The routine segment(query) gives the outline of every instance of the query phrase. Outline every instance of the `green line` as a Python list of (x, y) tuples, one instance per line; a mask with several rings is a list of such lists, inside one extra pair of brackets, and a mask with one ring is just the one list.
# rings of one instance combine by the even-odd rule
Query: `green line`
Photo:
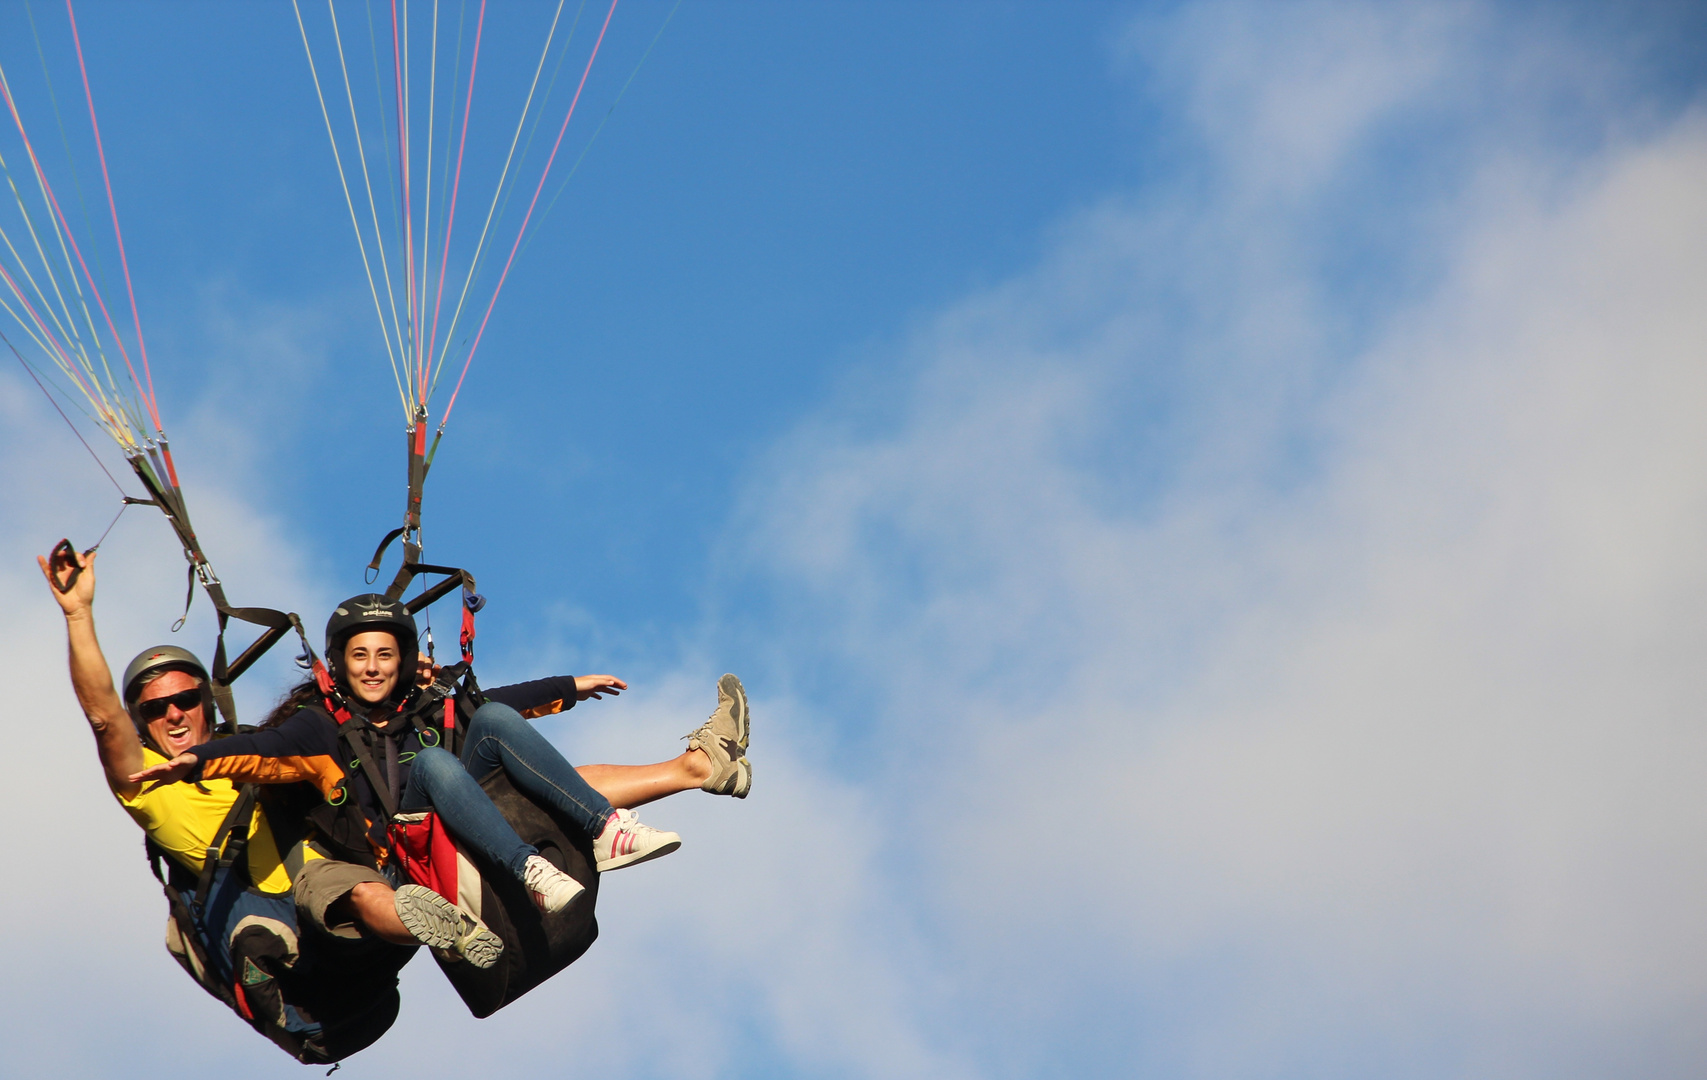
[(543, 212), (534, 221), (520, 251), (525, 252), (555, 205), (566, 189), (604, 127), (633, 82), (681, 5), (682, 0), (676, 0), (669, 13), (597, 127), (588, 140), (583, 149)]
[(373, 26), (371, 0), (367, 0), (366, 9), (370, 35), (370, 55), (372, 60), (380, 119), (379, 125), (385, 152), (387, 188), (392, 208), (392, 218), (398, 228), (397, 243), (400, 249), (402, 245), (402, 215), (399, 198), (397, 171), (392, 162), (390, 130), (395, 121), (394, 117), (388, 119), (377, 50), (377, 38)]
[[(466, 8), (466, 0), (460, 4), (456, 56), (452, 66), (453, 80), (450, 99), (451, 105), (447, 127), (443, 165), (441, 176), (441, 190), (448, 192), (451, 186), (450, 173), (452, 147), (455, 142), (458, 95), (460, 80), (460, 59), (463, 48)], [(448, 194), (442, 201), (439, 222), (439, 234), (441, 238), (441, 262), (445, 261), (444, 245), (448, 244), (447, 225), (452, 207)], [(425, 342), (429, 358), (436, 347), (436, 342)], [(427, 284), (423, 281), (423, 294)]]
[[(561, 49), (558, 62), (544, 98), (535, 113), (535, 118), (522, 154), (509, 180), (494, 220), (501, 223), (505, 218), (508, 206), (514, 194), (525, 165), (528, 153), (545, 112), (545, 108), (585, 9), (586, 0), (582, 0), (578, 6), (570, 29)], [(491, 253), (491, 249), (485, 249), (474, 269), (474, 280), (478, 281), (484, 265)]]
[[(51, 106), (72, 177), (79, 208), (88, 236), (93, 240), (97, 234), (91, 222), (81, 188), (80, 180), (61, 115), (56, 93), (45, 56), (45, 52), (40, 41), (29, 0), (25, 0), (25, 7), (48, 92)], [(98, 289), (104, 293), (107, 289), (100, 245), (91, 244), (97, 267)]]

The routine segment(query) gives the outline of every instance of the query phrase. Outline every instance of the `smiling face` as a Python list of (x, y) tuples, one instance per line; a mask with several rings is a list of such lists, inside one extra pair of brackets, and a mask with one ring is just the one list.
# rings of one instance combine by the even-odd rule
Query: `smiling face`
[[(146, 722), (146, 729), (153, 745), (169, 759), (209, 740), (209, 727), (205, 708), (198, 691), (198, 700), (185, 710), (177, 702), (166, 704), (164, 715)], [(138, 710), (149, 701), (173, 697), (199, 688), (203, 682), (185, 671), (168, 671), (143, 687), (137, 696)]]
[(352, 694), (366, 705), (378, 705), (387, 700), (397, 685), (401, 666), (401, 656), (395, 635), (386, 631), (365, 631), (351, 636), (344, 647), (341, 664), (345, 680)]

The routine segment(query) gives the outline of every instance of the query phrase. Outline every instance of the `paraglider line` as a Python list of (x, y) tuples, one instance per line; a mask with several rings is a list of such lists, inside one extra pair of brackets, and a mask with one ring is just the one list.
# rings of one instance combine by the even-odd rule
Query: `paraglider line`
[[(403, 81), (403, 74), (397, 12), (397, 0), (391, 0), (391, 8), (394, 52), (394, 78), (399, 144), (399, 171), (404, 203), (405, 262), (407, 270), (405, 284), (411, 337), (406, 355), (414, 354), (414, 367), (419, 368), (419, 334), (414, 259), (413, 224), (409, 168), (410, 146)], [(411, 372), (411, 393), (418, 381)]]
[[(448, 239), (448, 223), (450, 204), (442, 197), (442, 193), (451, 190), (452, 178), (451, 172), (457, 125), (455, 103), (457, 92), (461, 87), (461, 58), (465, 50), (466, 36), (466, 14), (467, 0), (458, 0), (458, 20), (455, 57), (450, 69), (452, 73), (452, 84), (448, 99), (449, 115), (440, 170), (438, 224), (441, 237)], [(429, 356), (434, 353), (434, 335), (429, 335), (427, 345)], [(425, 284), (428, 267), (423, 266), (423, 280)]]
[[(87, 102), (94, 136), (113, 223), (117, 245), (138, 341), (139, 354), (142, 361), (147, 382), (148, 407), (157, 431), (162, 429), (137, 306), (111, 184), (90, 87), (71, 0), (65, 0)], [(169, 456), (167, 462), (173, 484), (178, 484), (172, 461)], [(88, 276), (86, 265), (83, 272)], [(89, 282), (94, 289), (93, 279)]]
[[(333, 0), (327, 0), (328, 14), (338, 52), (340, 68), (345, 86), (355, 144), (357, 150), (383, 277), (387, 288), (387, 303), (398, 354), (407, 369), (406, 337), (397, 316), (395, 290), (391, 279), (389, 258), (385, 245), (385, 233), (380, 224), (361, 132), (361, 127)], [(393, 218), (398, 214), (395, 186), (390, 183), (390, 143), (389, 128), (382, 121), (378, 126), (386, 163), (382, 176), (390, 200)], [(376, 35), (374, 31), (370, 3), (366, 8), (377, 107), (383, 117), (383, 91), (380, 82)], [(400, 394), (406, 416), (412, 415), (412, 402), (403, 390), (401, 376), (397, 376)], [(395, 374), (397, 359), (392, 359)], [(386, 332), (382, 317), (382, 334)]]
[[(0, 94), (5, 100), (37, 178), (38, 183), (46, 195), (47, 201), (62, 228), (87, 282), (88, 282), (124, 360), (127, 370), (141, 393), (143, 382), (137, 378), (128, 353), (118, 332), (103, 298), (90, 273), (81, 251), (60, 207), (25, 129), (20, 115), (6, 83), (0, 78)], [(160, 426), (151, 399), (147, 403), (151, 415), (155, 418), (157, 431)]]
[(436, 284), (435, 309), (429, 343), (436, 342), (439, 319), (442, 310), (443, 288), (452, 229), (454, 225), (465, 148), (468, 123), (483, 27), (486, 0), (481, 0), (473, 49), (465, 104), (448, 216), (441, 248), (441, 265)]
[(98, 550), (131, 503), (128, 496), (126, 496), (118, 511), (95, 543), (88, 550), (85, 554), (91, 554)]
[[(587, 0), (580, 0), (568, 36), (559, 52), (558, 60), (554, 66), (552, 78), (548, 83), (543, 101), (549, 102), (565, 61), (586, 6)], [(525, 166), (528, 160), (540, 126), (544, 119), (542, 102), (542, 111), (536, 115), (528, 131), (527, 141), (523, 145), (519, 166)], [(516, 191), (516, 183), (512, 182), (505, 191), (498, 213), (500, 218), (504, 217)], [(477, 277), (484, 265), (483, 261), (474, 268), (474, 273)]]
[[(41, 321), (25, 296), (16, 296), (25, 311), (38, 323), (34, 328), (0, 296), (0, 306), (50, 358), (61, 373), (66, 376), (94, 409), (102, 415), (98, 416), (79, 406), (79, 410), (123, 445), (132, 442), (129, 417), (106, 400), (104, 389), (97, 384), (92, 388), (84, 379), (85, 372), (67, 358), (66, 350)], [(16, 283), (0, 266), (0, 276), (16, 294)], [(72, 396), (61, 388), (68, 400)], [(92, 382), (95, 378), (91, 373), (88, 377)]]
[[(428, 133), (425, 153), (422, 252), (419, 273), (419, 305), (424, 305), (424, 293), (427, 282), (426, 276), (430, 262), (433, 187), (432, 182), (434, 141), (436, 137), (437, 73), (439, 50), (439, 0), (433, 0), (431, 44), (428, 87)], [(416, 332), (417, 336), (425, 319), (423, 306), (418, 308)], [(421, 367), (419, 360), (422, 348), (417, 341), (417, 368)]]
[(541, 222), (534, 224), (533, 232), (523, 244), (523, 253), (530, 246), (534, 235), (537, 235), (543, 223), (565, 191), (595, 142), (632, 84), (680, 7), (683, 0), (677, 0), (610, 106), (555, 193), (553, 198), (541, 212)]
[(71, 358), (68, 350), (53, 333), (28, 299), (18, 288), (15, 281), (0, 264), (0, 280), (4, 280), (24, 309), (36, 323), (36, 331), (32, 330), (8, 305), (6, 309), (55, 360), (57, 365), (72, 378), (80, 390), (93, 399), (93, 395), (78, 373), (72, 370), (75, 365)]
[[(72, 152), (51, 74), (30, 4), (26, 0), (25, 7), (50, 103), (71, 174), (81, 216), (87, 231), (93, 235), (94, 229), (81, 186), (80, 178)], [(100, 287), (105, 288), (106, 282), (104, 265), (98, 248), (94, 253), (97, 270), (101, 271), (99, 277)]]
[[(25, 7), (54, 118), (71, 175), (81, 219), (89, 236), (95, 232), (72, 151), (49, 67), (30, 5), (26, 0)], [(70, 281), (76, 292), (98, 354), (107, 373), (108, 380), (116, 386), (99, 340), (98, 330), (88, 309), (74, 272)], [(107, 282), (101, 251), (97, 247), (93, 253), (98, 274), (98, 288), (106, 290)], [(61, 253), (69, 267), (69, 257), (61, 241)]]
[[(0, 227), (0, 241), (10, 253), (55, 327), (68, 344), (62, 347), (15, 280), (0, 267), (0, 275), (52, 345), (46, 341), (7, 305), (6, 310), (13, 315), (42, 349), (52, 355), (57, 366), (71, 376), (85, 396), (106, 402), (105, 388), (100, 388), (85, 346), (77, 332), (77, 323), (66, 302), (51, 260), (43, 247), (31, 214), (6, 165), (4, 158), (0, 156), (0, 174), (4, 174), (37, 254), (60, 307), (56, 309), (30, 271), (28, 262), (19, 252), (4, 229)], [(50, 213), (49, 220), (68, 268), (71, 258), (58, 222)], [(82, 295), (74, 267), (70, 269), (71, 282), (93, 333), (94, 325)], [(74, 366), (85, 372), (98, 384), (93, 390), (70, 370)], [(1, 69), (0, 89), (9, 89)], [(95, 334), (96, 350), (100, 353), (98, 334)], [(73, 364), (73, 343), (78, 361)], [(102, 353), (102, 368), (108, 368)], [(60, 320), (60, 311), (64, 311), (65, 321)]]
[[(356, 214), (345, 171), (314, 60), (297, 0), (292, 0), (316, 92), (328, 133), (341, 185), (346, 201), (372, 297), (401, 401), (407, 411), (408, 405), (397, 369), (392, 339), (385, 326), (385, 314), (378, 296), (362, 229)], [(334, 11), (332, 24), (334, 35), (338, 42), (340, 65), (344, 64)], [(357, 148), (360, 153), (360, 132), (358, 127), (356, 133)], [(366, 190), (372, 205), (371, 184)], [(363, 177), (366, 184), (365, 157), (363, 163)], [(347, 69), (345, 69), (345, 82), (348, 87)]]
[(477, 350), (495, 304), (520, 245), (565, 133), (576, 107), (619, 0), (613, 0), (610, 7), (555, 142), (550, 156), (530, 202), (529, 207), (469, 352), (441, 422), (441, 429), (446, 424), (474, 355)]
[[(521, 113), (478, 240), (447, 332), (445, 345), (434, 362), (433, 377), (429, 393), (435, 388), (450, 348), (450, 341), (455, 335), (465, 303), (474, 279), (484, 261), (485, 246), (495, 214), (504, 192), (517, 145), (531, 109), (540, 76), (550, 51), (565, 0), (559, 0)], [(578, 8), (575, 25), (579, 22)]]
[[(26, 0), (25, 7), (54, 118), (70, 171), (81, 219), (88, 235), (94, 235), (94, 229), (69, 141), (53, 81), (30, 4)], [(70, 282), (83, 316), (83, 321), (87, 324), (96, 354), (116, 397), (121, 393), (114, 378), (94, 320), (67, 251), (64, 238), (55, 227), (55, 234), (62, 258), (70, 272)], [(72, 327), (67, 337), (75, 340), (85, 369), (95, 378), (94, 366), (88, 355), (88, 348), (81, 339), (81, 334), (76, 329), (76, 323), (62, 294), (52, 265), (41, 248), (32, 220), (20, 197), (20, 207), (49, 279)], [(105, 269), (99, 248), (94, 250), (96, 269), (100, 271), (98, 289), (106, 289)], [(142, 411), (139, 400), (134, 412), (140, 415)], [(4, 163), (0, 161), (0, 169), (4, 169)], [(102, 395), (104, 402), (105, 392), (103, 388)]]
[[(55, 409), (95, 461), (97, 465), (123, 497), (127, 494), (61, 407), (28, 363), (4, 334), (0, 331), (0, 342), (4, 342), (8, 348), (48, 399)], [(106, 531), (111, 532), (111, 524)], [(102, 534), (103, 541), (106, 533)], [(116, 524), (117, 517), (113, 519)]]

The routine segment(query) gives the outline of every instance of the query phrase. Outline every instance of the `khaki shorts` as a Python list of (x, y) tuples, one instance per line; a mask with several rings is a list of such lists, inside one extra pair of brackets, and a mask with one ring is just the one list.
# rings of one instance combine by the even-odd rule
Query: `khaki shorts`
[(367, 881), (390, 886), (390, 882), (381, 874), (364, 866), (328, 859), (311, 859), (295, 877), (294, 895), (300, 921), (315, 929), (338, 938), (360, 940), (365, 936), (354, 921), (342, 921), (334, 924), (326, 921), (329, 908), (349, 894), (354, 887)]

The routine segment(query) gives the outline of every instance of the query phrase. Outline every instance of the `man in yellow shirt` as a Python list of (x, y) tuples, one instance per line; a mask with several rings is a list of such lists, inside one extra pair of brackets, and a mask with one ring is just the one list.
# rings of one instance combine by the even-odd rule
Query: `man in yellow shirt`
[[(95, 555), (72, 556), (76, 563), (37, 558), (66, 619), (72, 685), (96, 740), (98, 757), (113, 795), (149, 837), (151, 862), (156, 848), (169, 865), (162, 877), (174, 910), (167, 924), (167, 949), (201, 985), (283, 1049), (305, 1063), (330, 1063), (371, 1043), (387, 1030), (397, 1013), (396, 972), (411, 952), (381, 944), (414, 945), (423, 941), (404, 924), (433, 925), (447, 907), (453, 928), (456, 909), (420, 885), (396, 890), (376, 881), (358, 884), (341, 903), (368, 932), (372, 946), (363, 956), (331, 951), (305, 958), (298, 938), (291, 879), (263, 810), (227, 780), (159, 785), (148, 791), (128, 777), (209, 740), (213, 710), (208, 672), (190, 652), (168, 645), (143, 651), (126, 669), (121, 700), (96, 636), (93, 614)], [(226, 864), (237, 847), (243, 848), (246, 876)], [(442, 947), (453, 944), (448, 938), (427, 943)], [(217, 866), (205, 866), (212, 847)]]
[[(187, 651), (167, 646), (147, 650), (132, 661), (124, 682), (137, 696), (135, 707), (150, 730), (147, 743), (137, 737), (144, 766), (166, 759), (153, 746), (168, 746), (207, 732), (207, 681), (199, 661)], [(200, 874), (208, 847), (237, 800), (238, 790), (227, 781), (209, 781), (199, 785), (159, 786), (145, 792), (139, 784), (112, 787), (119, 802), (159, 849), (186, 869)], [(254, 806), (247, 822), (246, 856), (250, 885), (263, 894), (289, 894), (292, 884), (263, 811)], [(80, 651), (99, 650), (98, 643), (79, 649), (80, 632), (71, 631), (73, 664)], [(93, 639), (92, 615), (86, 620), (67, 612), (68, 628), (88, 622), (89, 638)], [(191, 693), (194, 698), (185, 709), (172, 704), (176, 693)], [(92, 726), (96, 726), (96, 713), (89, 713)], [(97, 708), (104, 703), (96, 692)]]

